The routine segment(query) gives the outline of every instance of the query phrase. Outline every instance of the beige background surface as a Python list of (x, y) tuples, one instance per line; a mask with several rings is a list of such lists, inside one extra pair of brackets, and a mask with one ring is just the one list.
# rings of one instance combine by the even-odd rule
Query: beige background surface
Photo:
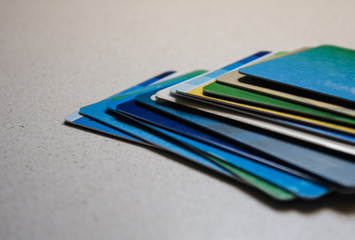
[(107, 137), (63, 125), (64, 116), (84, 105), (92, 103), (168, 69), (187, 71), (199, 68), (215, 69), (259, 50), (287, 50), (326, 43), (355, 48), (355, 0), (287, 1), (283, 0), (257, 1), (201, 1), (144, 1), (24, 0), (0, 0), (0, 7), (0, 187), (0, 239), (216, 239), (220, 240), (239, 239), (355, 239), (355, 196), (332, 195), (317, 202), (277, 203), (241, 185), (229, 181), (176, 157)]

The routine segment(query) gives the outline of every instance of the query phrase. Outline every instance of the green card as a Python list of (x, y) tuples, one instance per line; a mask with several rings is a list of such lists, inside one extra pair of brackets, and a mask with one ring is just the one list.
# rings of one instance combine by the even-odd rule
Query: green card
[(203, 93), (207, 95), (228, 99), (228, 100), (242, 102), (253, 105), (266, 107), (271, 109), (275, 109), (286, 112), (294, 113), (305, 116), (326, 121), (355, 126), (355, 119), (329, 112), (314, 108), (288, 101), (257, 93), (226, 85), (214, 82), (203, 87)]
[(295, 199), (296, 197), (295, 195), (283, 189), (272, 184), (257, 177), (239, 169), (231, 165), (211, 156), (208, 157), (213, 161), (239, 177), (240, 177), (250, 184), (271, 196), (276, 199), (283, 201), (289, 201)]

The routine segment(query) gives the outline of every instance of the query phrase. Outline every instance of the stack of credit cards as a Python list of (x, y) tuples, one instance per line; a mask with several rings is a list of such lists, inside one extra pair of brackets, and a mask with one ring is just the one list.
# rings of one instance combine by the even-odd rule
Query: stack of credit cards
[(300, 198), (310, 200), (317, 199), (331, 192), (350, 194), (355, 192), (355, 50), (329, 45), (323, 45), (316, 47), (306, 47), (287, 52), (277, 52), (261, 51), (214, 71), (198, 70), (178, 75), (175, 71), (168, 71), (96, 103), (84, 107), (66, 117), (66, 122), (148, 146), (170, 152), (197, 163), (263, 192), (271, 197), (281, 201), (287, 201)]

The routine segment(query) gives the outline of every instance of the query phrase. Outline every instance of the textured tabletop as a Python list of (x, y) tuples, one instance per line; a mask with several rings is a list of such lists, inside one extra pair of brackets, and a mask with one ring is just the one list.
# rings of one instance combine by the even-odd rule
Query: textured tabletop
[(167, 70), (178, 70), (184, 72), (197, 69), (216, 69), (260, 50), (290, 50), (305, 46), (332, 44), (355, 49), (355, 0), (304, 0), (294, 1), (276, 0), (262, 1), (248, 0), (175, 1), (69, 0), (54, 1), (42, 0), (1, 0), (0, 6), (0, 239), (219, 239), (355, 239), (355, 196), (332, 195), (315, 202), (278, 203), (251, 189), (222, 177), (178, 157), (87, 131), (64, 125), (64, 117), (82, 106), (95, 102)]

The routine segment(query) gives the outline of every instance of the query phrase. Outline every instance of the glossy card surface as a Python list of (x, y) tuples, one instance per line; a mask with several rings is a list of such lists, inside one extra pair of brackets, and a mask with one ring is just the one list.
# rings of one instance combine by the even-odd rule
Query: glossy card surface
[(267, 61), (243, 68), (239, 69), (240, 73), (278, 83), (285, 84), (305, 90), (309, 90), (350, 101), (355, 102), (355, 50), (329, 45), (323, 45), (309, 49), (278, 58)]
[[(355, 164), (352, 156), (337, 155), (333, 153), (325, 152), (307, 145), (300, 145), (290, 139), (278, 138), (276, 136), (268, 134), (262, 131), (244, 128), (240, 126), (228, 124), (224, 121), (217, 120), (214, 116), (225, 118), (224, 113), (234, 115), (229, 112), (224, 110), (218, 111), (209, 105), (198, 103), (180, 98), (176, 98), (170, 95), (170, 89), (166, 88), (156, 93), (158, 98), (190, 109), (188, 114), (181, 113), (176, 115), (175, 111), (168, 113), (177, 117), (190, 123), (204, 128), (238, 143), (246, 145), (254, 149), (270, 155), (276, 158), (281, 162), (288, 164), (313, 174), (340, 186), (345, 190), (352, 191), (355, 189), (355, 177), (353, 173), (355, 170)], [(207, 113), (210, 117), (202, 116)]]
[[(95, 106), (90, 105), (81, 109), (85, 115), (110, 127), (135, 137), (136, 138), (145, 141), (172, 152), (176, 153), (181, 156), (191, 159), (204, 165), (228, 176), (231, 176), (231, 173), (225, 170), (219, 166), (211, 162), (207, 159), (184, 148), (166, 140), (160, 138), (152, 133), (147, 129), (136, 123), (126, 118), (120, 116), (116, 116), (111, 113), (106, 112), (106, 103), (110, 101), (113, 98), (121, 95), (116, 93), (114, 96), (107, 98), (100, 102), (93, 104)], [(197, 75), (201, 74), (205, 70), (198, 70), (164, 82), (158, 84), (154, 86), (150, 85), (137, 91), (134, 91), (130, 93), (121, 96), (125, 96), (135, 93), (145, 92), (143, 90), (149, 91), (156, 88), (168, 86), (180, 81), (183, 81)]]
[[(353, 144), (344, 142), (329, 138), (329, 136), (322, 136), (313, 134), (306, 131), (298, 125), (298, 126), (293, 125), (285, 121), (280, 121), (272, 116), (259, 115), (244, 111), (235, 108), (235, 105), (240, 105), (240, 103), (236, 103), (232, 101), (221, 99), (203, 95), (202, 91), (204, 84), (190, 91), (186, 94), (181, 95), (196, 100), (209, 103), (215, 106), (215, 109), (220, 110), (224, 108), (235, 112), (233, 114), (229, 114), (229, 118), (255, 127), (268, 130), (273, 132), (317, 145), (325, 148), (330, 149), (344, 153), (350, 154), (355, 156), (355, 147)], [(346, 130), (346, 132), (354, 133), (355, 129), (330, 123), (321, 122), (320, 120), (312, 120), (312, 122), (320, 123), (324, 124), (330, 128), (330, 126), (337, 129)], [(296, 116), (300, 119), (305, 117)], [(267, 110), (271, 112), (275, 110)]]
[[(261, 190), (276, 199), (285, 201), (295, 199), (294, 195), (283, 190), (279, 189), (268, 183), (256, 178), (253, 176), (243, 171), (229, 167), (229, 169), (233, 169), (233, 172), (231, 172), (217, 163), (219, 161), (214, 161), (215, 159), (207, 155), (197, 153), (180, 145), (175, 141), (171, 139), (165, 139), (153, 133), (148, 129), (140, 124), (136, 123), (131, 120), (121, 116), (115, 116), (105, 111), (101, 112), (97, 110), (101, 109), (96, 103), (94, 113), (98, 111), (97, 115), (93, 114), (90, 117), (120, 131), (130, 134), (130, 135), (155, 146), (159, 148), (173, 153), (195, 162), (232, 178), (253, 186)], [(122, 95), (117, 94), (113, 97), (124, 96), (128, 97), (135, 93), (147, 91), (159, 87), (171, 84), (172, 80), (168, 80), (164, 82), (143, 88), (139, 91), (135, 91), (128, 94)], [(200, 73), (206, 71), (202, 70), (183, 75), (174, 79), (174, 81), (182, 81)], [(103, 102), (107, 103), (107, 98)]]
[(246, 145), (233, 143), (225, 138), (203, 130), (199, 127), (197, 128), (183, 121), (177, 121), (176, 115), (184, 116), (189, 115), (193, 118), (195, 116), (187, 111), (182, 110), (178, 108), (173, 108), (163, 105), (155, 103), (155, 96), (151, 96), (156, 92), (154, 91), (136, 96), (135, 101), (138, 104), (153, 111), (140, 111), (140, 108), (136, 107), (128, 110), (122, 103), (119, 110), (123, 113), (124, 109), (127, 115), (131, 114), (138, 118), (140, 117), (146, 121), (150, 122), (152, 124), (168, 129), (197, 140), (220, 148), (229, 152), (240, 155), (253, 160), (288, 173), (304, 178), (312, 180), (310, 176), (296, 170), (280, 164), (274, 161), (268, 156), (267, 157), (250, 150)]
[(127, 115), (137, 119), (146, 121), (145, 125), (177, 140), (184, 144), (192, 146), (200, 152), (204, 152), (252, 174), (276, 185), (304, 198), (316, 198), (328, 192), (328, 188), (324, 186), (320, 185), (287, 173), (250, 160), (246, 158), (212, 146), (171, 131), (149, 123), (160, 122), (160, 126), (167, 118), (142, 107), (135, 104), (133, 99), (118, 105), (116, 109), (117, 112), (127, 116)]
[[(134, 121), (128, 117), (127, 120), (140, 126), (141, 130), (147, 131), (153, 135), (148, 136), (146, 131), (143, 135), (139, 133), (141, 138), (142, 137), (146, 140), (152, 144), (157, 145), (163, 149), (171, 152), (191, 160), (204, 166), (240, 181), (243, 182), (260, 190), (272, 197), (276, 199), (285, 201), (294, 199), (295, 195), (287, 191), (253, 175), (243, 170), (239, 169), (234, 166), (231, 166), (227, 169), (233, 169), (232, 172), (228, 170), (220, 165), (218, 159), (216, 160), (214, 156), (210, 156), (208, 153), (199, 151), (185, 142), (178, 141), (170, 135), (157, 131), (153, 128), (151, 128), (141, 124), (139, 121)], [(123, 119), (127, 117), (122, 116)], [(324, 189), (320, 187), (321, 191)]]
[(331, 129), (336, 131), (340, 131), (351, 134), (355, 134), (355, 128), (347, 126), (334, 123), (327, 122), (320, 120), (302, 116), (291, 113), (282, 112), (278, 110), (269, 109), (264, 107), (255, 106), (243, 103), (222, 99), (209, 96), (203, 94), (203, 88), (207, 85), (213, 82), (213, 79), (211, 81), (204, 83), (199, 86), (193, 88), (189, 88), (189, 91), (185, 92), (177, 91), (174, 93), (184, 96), (192, 98), (199, 101), (212, 103), (217, 103), (219, 107), (223, 107), (240, 112), (247, 114), (257, 114), (260, 116), (262, 116), (270, 121), (278, 121), (278, 119), (285, 119), (290, 121), (299, 122), (306, 124), (314, 125), (319, 127)]
[[(213, 78), (217, 77), (219, 73), (224, 73), (228, 70), (232, 70), (229, 64), (228, 66), (205, 74), (176, 85), (170, 88), (171, 93), (193, 98), (202, 101), (207, 101), (211, 103), (217, 102), (219, 107), (224, 107), (242, 113), (241, 110), (253, 111), (257, 113), (267, 114), (262, 118), (267, 121), (253, 120), (247, 119), (246, 116), (238, 116), (238, 121), (271, 131), (303, 141), (312, 143), (319, 146), (355, 156), (355, 146), (348, 143), (344, 143), (334, 139), (328, 139), (328, 136), (318, 136), (304, 131), (304, 129), (292, 129), (296, 126), (278, 126), (282, 123), (273, 117), (282, 117), (288, 120), (296, 120), (332, 129), (337, 131), (341, 131), (352, 134), (355, 134), (355, 129), (348, 127), (336, 124), (308, 118), (293, 114), (268, 109), (216, 98), (205, 96), (203, 94), (203, 87), (208, 84), (214, 81)], [(237, 68), (253, 61), (260, 61), (261, 57), (267, 54), (264, 52), (255, 54), (232, 64), (234, 68)], [(244, 111), (243, 114), (248, 114), (250, 117), (252, 113), (248, 113)], [(295, 127), (300, 128), (300, 124)], [(289, 123), (283, 122), (284, 125)]]
[[(284, 126), (289, 126), (303, 131), (310, 132), (313, 134), (322, 135), (325, 137), (329, 137), (335, 140), (340, 141), (346, 141), (351, 144), (355, 144), (355, 134), (348, 134), (342, 131), (337, 131), (333, 129), (327, 128), (322, 128), (318, 126), (304, 124), (291, 121), (283, 119), (278, 118), (273, 120), (286, 125)], [(203, 87), (204, 94), (207, 94), (207, 97), (212, 97), (213, 99), (218, 98), (224, 98), (220, 100), (230, 98), (234, 98), (235, 94), (240, 92), (239, 89), (215, 82), (207, 85)], [(237, 98), (243, 97), (238, 94)], [(229, 100), (233, 102), (237, 99)], [(232, 110), (234, 108), (226, 108)], [(229, 102), (224, 102), (227, 103)], [(231, 104), (233, 107), (232, 103)]]

